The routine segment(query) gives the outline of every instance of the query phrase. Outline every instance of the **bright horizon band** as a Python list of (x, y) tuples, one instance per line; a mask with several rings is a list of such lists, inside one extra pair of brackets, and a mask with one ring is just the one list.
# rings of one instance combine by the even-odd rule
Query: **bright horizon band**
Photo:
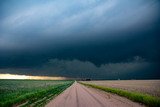
[(24, 75), (10, 74), (0, 74), (0, 79), (31, 79), (44, 80), (64, 80), (67, 78), (63, 77), (57, 77), (43, 76), (34, 76)]

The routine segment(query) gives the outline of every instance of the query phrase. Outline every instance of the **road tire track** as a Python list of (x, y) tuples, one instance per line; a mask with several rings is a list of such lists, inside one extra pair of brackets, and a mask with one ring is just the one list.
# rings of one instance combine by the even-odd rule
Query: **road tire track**
[(76, 90), (76, 97), (77, 107), (79, 107), (79, 101), (78, 97), (77, 86), (75, 92)]
[(96, 98), (90, 91), (85, 88), (87, 87), (82, 86), (83, 89), (87, 92), (88, 92), (88, 94), (94, 98), (101, 106), (102, 107), (107, 107), (100, 101), (98, 101), (100, 100)]

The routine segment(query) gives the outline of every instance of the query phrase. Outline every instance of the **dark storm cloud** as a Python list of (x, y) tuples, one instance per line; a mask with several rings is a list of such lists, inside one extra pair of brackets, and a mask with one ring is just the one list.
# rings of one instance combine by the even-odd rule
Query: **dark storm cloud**
[[(71, 1), (65, 0), (61, 1), (57, 0), (52, 1), (48, 0), (38, 0), (32, 1), (33, 0), (22, 1), (12, 0), (10, 1), (6, 0), (1, 2), (1, 6), (0, 35), (0, 50), (6, 49), (11, 50), (19, 50), (29, 49), (35, 47), (35, 48), (46, 45), (62, 45), (66, 42), (68, 43), (74, 41), (72, 38), (76, 37), (78, 39), (84, 39), (99, 38), (99, 32), (103, 36), (102, 34), (109, 34), (104, 36), (110, 39), (110, 33), (114, 32), (129, 31), (131, 30), (136, 31), (145, 27), (151, 26), (157, 20), (159, 7), (159, 2), (156, 0), (136, 0), (132, 1), (126, 0), (118, 1), (120, 0), (83, 0), (79, 1), (69, 0)], [(52, 43), (48, 44), (47, 43), (52, 41)], [(67, 39), (68, 41), (64, 41)]]
[[(123, 72), (122, 75), (138, 75), (138, 72), (147, 76), (152, 75), (151, 77), (156, 74), (158, 70), (157, 65), (160, 60), (160, 50), (159, 46), (160, 36), (160, 13), (159, 15), (160, 3), (158, 0), (120, 0), (122, 1), (116, 0), (33, 0), (1, 0), (0, 3), (0, 64), (1, 72), (5, 72), (31, 74), (55, 75), (59, 75), (71, 77), (76, 76), (88, 76), (92, 73), (92, 77), (98, 75), (97, 78), (104, 78), (108, 75), (117, 78), (119, 74), (115, 74), (115, 72)], [(146, 59), (143, 63), (132, 62), (132, 59), (135, 55)], [(46, 62), (53, 63), (54, 67), (47, 66)], [(55, 67), (64, 66), (63, 70)], [(72, 65), (76, 65), (79, 69), (72, 67)], [(48, 70), (48, 68), (52, 68), (52, 72)], [(38, 73), (37, 67), (41, 68)], [(51, 59), (55, 59), (49, 62), (47, 61)], [(142, 72), (147, 69), (146, 73)], [(155, 71), (151, 73), (154, 69)], [(113, 69), (113, 73), (111, 73)]]
[(156, 70), (157, 70), (157, 67), (153, 63), (145, 61), (145, 60), (138, 56), (137, 55), (134, 59), (134, 60), (128, 62), (114, 63), (103, 64), (99, 66), (97, 66), (91, 62), (87, 61), (82, 61), (74, 59), (75, 60), (67, 60), (51, 59), (41, 67), (40, 68), (20, 69), (0, 69), (0, 73), (22, 74), (31, 75), (37, 75), (56, 76), (60, 76), (72, 78), (83, 78), (102, 79), (145, 79), (155, 79), (159, 77), (160, 75)]

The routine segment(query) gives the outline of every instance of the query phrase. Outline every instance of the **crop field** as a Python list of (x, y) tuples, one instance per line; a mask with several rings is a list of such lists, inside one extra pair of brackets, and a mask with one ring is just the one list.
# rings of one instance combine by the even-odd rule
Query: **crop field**
[[(112, 87), (108, 85), (105, 84), (109, 82), (108, 81), (97, 81), (98, 82), (99, 82), (99, 84), (97, 83), (96, 82), (96, 81), (91, 81), (93, 82), (78, 82), (81, 83), (83, 85), (94, 88), (107, 92), (115, 94), (120, 96), (125, 97), (135, 102), (138, 102), (147, 106), (152, 107), (160, 107), (160, 97), (155, 96), (148, 94), (144, 93), (146, 92), (141, 92), (138, 90), (131, 91), (130, 89), (123, 89), (120, 87), (121, 85), (124, 86), (126, 86), (120, 83), (124, 83), (126, 84), (125, 82), (129, 83), (126, 85), (130, 85), (132, 83), (130, 82), (135, 82), (135, 83), (139, 81), (121, 81), (116, 84), (120, 84), (116, 87)], [(115, 80), (112, 84), (112, 82), (110, 82), (110, 85), (114, 84), (114, 82), (116, 82)], [(141, 81), (142, 83), (146, 83), (146, 81)], [(131, 88), (134, 88), (135, 84), (131, 86), (133, 87)], [(142, 85), (140, 86), (139, 84), (139, 87), (144, 86)], [(156, 83), (158, 82), (160, 81), (156, 81)]]
[(117, 80), (113, 81), (86, 81), (85, 83), (93, 84), (96, 85), (101, 86), (114, 88), (121, 89), (134, 92), (138, 92), (151, 95), (153, 96), (160, 97), (160, 80)]
[(73, 81), (69, 81), (61, 80), (63, 81), (47, 80), (0, 80), (0, 107), (4, 107), (19, 106), (25, 107), (28, 106), (33, 106), (31, 107), (38, 106), (43, 106), (48, 102), (54, 97), (63, 91), (68, 87), (71, 85), (72, 85)]

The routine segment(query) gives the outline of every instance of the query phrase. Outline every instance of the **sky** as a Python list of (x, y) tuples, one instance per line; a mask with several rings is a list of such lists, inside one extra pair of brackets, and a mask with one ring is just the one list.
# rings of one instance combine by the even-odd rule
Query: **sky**
[(28, 75), (55, 76), (77, 78), (109, 79), (153, 79), (160, 78), (160, 35), (160, 4), (159, 0), (85, 0), (1, 0), (0, 3), (0, 73), (4, 73)]

